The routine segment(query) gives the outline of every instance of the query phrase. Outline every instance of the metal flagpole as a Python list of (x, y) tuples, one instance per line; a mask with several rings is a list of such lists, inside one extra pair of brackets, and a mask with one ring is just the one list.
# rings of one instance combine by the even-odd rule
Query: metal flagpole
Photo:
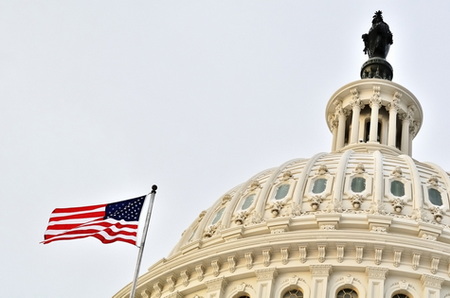
[(130, 298), (135, 298), (135, 295), (140, 266), (142, 258), (146, 238), (152, 211), (154, 199), (156, 194), (157, 186), (153, 184), (152, 189), (152, 190), (150, 194), (150, 200), (147, 214), (145, 224), (143, 229), (143, 233), (141, 243), (138, 254), (135, 271)]

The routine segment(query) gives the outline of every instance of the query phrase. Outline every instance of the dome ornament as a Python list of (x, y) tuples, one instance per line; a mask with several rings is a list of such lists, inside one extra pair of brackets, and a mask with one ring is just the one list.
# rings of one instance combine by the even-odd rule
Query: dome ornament
[(364, 44), (364, 53), (369, 56), (369, 60), (362, 65), (361, 72), (361, 79), (370, 78), (374, 78), (392, 80), (393, 74), (393, 70), (391, 65), (386, 60), (390, 47), (393, 43), (393, 35), (390, 30), (388, 24), (383, 21), (382, 11), (375, 11), (372, 22), (372, 25), (368, 33), (363, 34), (362, 37)]

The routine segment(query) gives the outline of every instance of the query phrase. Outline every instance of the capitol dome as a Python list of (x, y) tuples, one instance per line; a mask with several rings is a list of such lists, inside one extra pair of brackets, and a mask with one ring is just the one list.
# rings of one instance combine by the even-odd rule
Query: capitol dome
[[(155, 264), (139, 279), (136, 297), (235, 298), (293, 298), (297, 297), (326, 298), (384, 297), (395, 298), (450, 297), (450, 238), (449, 199), (450, 179), (448, 173), (435, 164), (419, 162), (412, 158), (412, 141), (418, 132), (422, 123), (423, 115), (420, 103), (409, 90), (391, 81), (393, 72), (385, 57), (373, 56), (363, 65), (360, 80), (347, 84), (334, 93), (328, 101), (325, 117), (332, 136), (331, 152), (288, 161), (281, 165), (261, 172), (228, 191), (198, 217), (186, 230), (168, 257)], [(129, 297), (130, 285), (118, 292), (115, 297)]]

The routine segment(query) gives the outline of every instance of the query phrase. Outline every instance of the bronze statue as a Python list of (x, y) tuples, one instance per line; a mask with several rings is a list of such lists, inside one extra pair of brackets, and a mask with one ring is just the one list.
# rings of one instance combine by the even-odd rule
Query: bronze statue
[(383, 20), (382, 11), (378, 10), (380, 11), (376, 11), (372, 21), (372, 26), (368, 33), (361, 35), (365, 45), (364, 53), (369, 55), (369, 58), (377, 57), (385, 59), (389, 51), (390, 45), (393, 44), (393, 36), (390, 30), (388, 25)]

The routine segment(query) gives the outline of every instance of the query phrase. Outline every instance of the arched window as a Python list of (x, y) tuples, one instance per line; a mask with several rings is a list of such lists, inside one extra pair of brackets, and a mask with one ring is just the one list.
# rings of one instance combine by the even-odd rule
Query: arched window
[(238, 298), (250, 298), (250, 296), (246, 295), (242, 295), (240, 296), (236, 297)]
[(225, 209), (226, 208), (223, 208), (218, 211), (217, 212), (214, 217), (211, 223), (213, 225), (215, 224), (220, 220)]
[(323, 178), (322, 178), (314, 181), (314, 183), (312, 191), (313, 193), (318, 194), (324, 192), (326, 188), (327, 180)]
[(278, 187), (275, 196), (275, 200), (280, 200), (284, 198), (285, 198), (288, 193), (290, 186), (289, 184), (283, 184), (279, 186)]
[(304, 297), (302, 291), (301, 291), (297, 289), (292, 289), (287, 291), (286, 291), (282, 297), (283, 298), (302, 298)]
[(396, 294), (391, 297), (393, 298), (409, 298), (409, 296), (404, 294)]
[(242, 204), (240, 209), (243, 210), (245, 210), (249, 208), (252, 204), (254, 200), (255, 196), (255, 194), (254, 194), (247, 196), (244, 200)]
[(442, 206), (442, 200), (441, 193), (437, 190), (433, 188), (429, 188), (428, 191), (429, 199), (431, 203), (438, 206)]
[(405, 188), (403, 182), (395, 180), (391, 182), (391, 192), (394, 196), (401, 197), (405, 195)]
[(356, 193), (358, 193), (363, 192), (366, 188), (366, 179), (362, 177), (354, 177), (351, 182), (351, 190)]
[(357, 292), (352, 289), (347, 288), (340, 290), (337, 294), (337, 298), (358, 298), (358, 296)]

